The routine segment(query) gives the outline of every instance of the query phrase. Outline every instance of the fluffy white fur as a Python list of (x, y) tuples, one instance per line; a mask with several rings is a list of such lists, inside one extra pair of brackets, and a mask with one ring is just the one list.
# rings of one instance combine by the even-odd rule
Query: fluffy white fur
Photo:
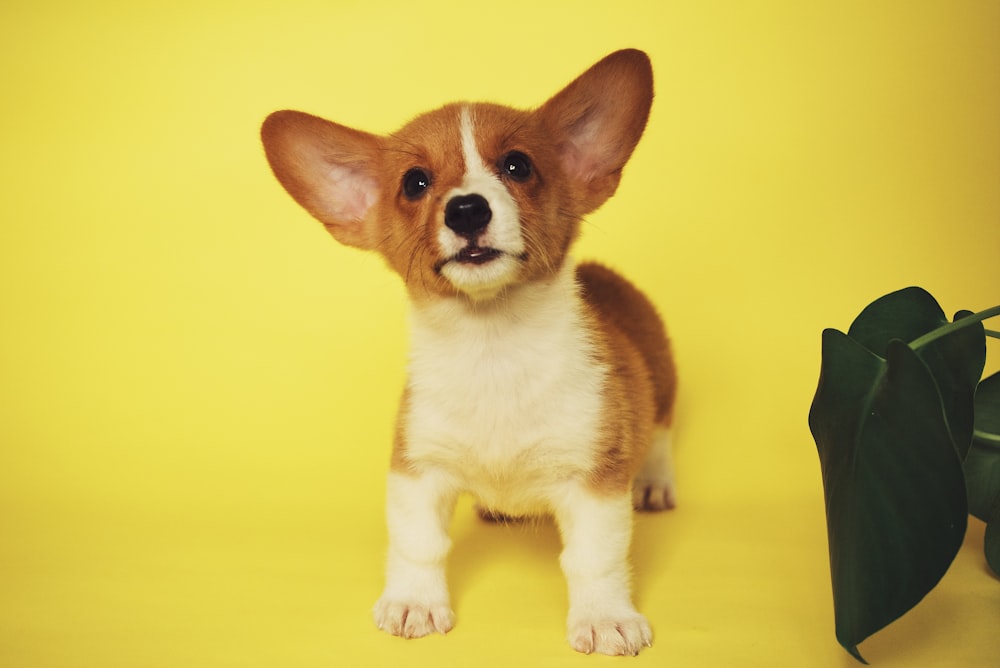
[(489, 305), (477, 305), (460, 298), (439, 301), (413, 309), (411, 317), (412, 343), (410, 359), (409, 412), (406, 418), (407, 457), (446, 473), (448, 484), (474, 493), (485, 507), (515, 516), (549, 510), (553, 487), (572, 477), (584, 477), (594, 462), (603, 379), (608, 371), (594, 359), (590, 330), (586, 326), (571, 267), (567, 267), (554, 281), (514, 287)]

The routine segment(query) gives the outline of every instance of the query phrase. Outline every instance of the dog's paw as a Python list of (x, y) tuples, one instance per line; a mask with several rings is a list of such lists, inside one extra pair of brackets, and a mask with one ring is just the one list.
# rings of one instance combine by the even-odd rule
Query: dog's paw
[(654, 434), (649, 453), (633, 483), (633, 505), (636, 510), (657, 511), (672, 509), (676, 506), (676, 488), (673, 461), (671, 431), (667, 428), (658, 428)]
[(447, 604), (423, 604), (407, 602), (381, 600), (376, 604), (374, 612), (375, 622), (379, 629), (396, 636), (407, 638), (419, 638), (435, 632), (445, 634), (454, 627), (454, 613)]
[(569, 642), (573, 649), (586, 654), (597, 653), (615, 656), (623, 655), (636, 656), (643, 649), (652, 645), (652, 632), (646, 620), (641, 614), (634, 612), (622, 618), (587, 618), (569, 621)]
[(676, 507), (676, 495), (674, 481), (670, 478), (655, 478), (651, 479), (637, 478), (633, 485), (633, 506), (636, 510), (647, 511), (659, 511), (672, 509)]

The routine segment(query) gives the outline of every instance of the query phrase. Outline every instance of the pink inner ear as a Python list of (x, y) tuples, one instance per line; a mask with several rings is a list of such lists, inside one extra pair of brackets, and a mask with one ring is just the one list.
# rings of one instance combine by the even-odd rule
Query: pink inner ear
[(618, 171), (621, 166), (622, 154), (628, 150), (623, 148), (619, 139), (614, 136), (613, 128), (602, 127), (601, 117), (592, 117), (573, 130), (562, 148), (563, 166), (569, 176), (580, 183), (588, 183), (605, 177)]
[(327, 163), (325, 178), (319, 188), (321, 206), (330, 219), (337, 221), (362, 221), (378, 197), (378, 183), (376, 179), (358, 167), (341, 164)]
[(564, 170), (571, 179), (582, 184), (588, 183), (602, 176), (602, 161), (599, 155), (595, 154), (593, 147), (572, 142), (564, 145), (562, 158)]

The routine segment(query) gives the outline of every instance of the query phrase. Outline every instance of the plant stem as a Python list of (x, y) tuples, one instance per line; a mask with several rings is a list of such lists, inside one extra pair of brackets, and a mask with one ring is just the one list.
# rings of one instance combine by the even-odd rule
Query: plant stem
[(982, 445), (994, 448), (1000, 448), (1000, 434), (995, 434), (979, 430), (974, 430), (974, 440)]
[(1000, 338), (1000, 331), (990, 330), (991, 329), (987, 329), (985, 330), (984, 330), (986, 335), (990, 337), (996, 338)]
[(910, 343), (910, 347), (916, 350), (938, 339), (948, 335), (967, 326), (978, 323), (990, 318), (1000, 316), (1000, 305), (984, 310), (938, 328), (914, 340)]

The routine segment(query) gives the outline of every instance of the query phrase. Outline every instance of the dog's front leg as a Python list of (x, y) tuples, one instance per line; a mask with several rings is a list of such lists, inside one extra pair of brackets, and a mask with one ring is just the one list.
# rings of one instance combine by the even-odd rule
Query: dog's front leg
[(568, 638), (572, 648), (585, 653), (595, 652), (612, 655), (636, 655), (642, 649), (651, 645), (652, 634), (646, 619), (634, 609), (631, 599), (628, 561), (632, 522), (632, 505), (630, 494), (605, 496), (576, 484), (556, 504), (555, 513), (564, 544), (561, 563), (567, 582), (569, 595)]
[(374, 608), (375, 621), (379, 628), (394, 635), (410, 638), (422, 637), (434, 632), (447, 633), (454, 625), (454, 615), (451, 609), (445, 574), (445, 563), (451, 542), (447, 533), (457, 495), (441, 476), (428, 473), (414, 475), (392, 472), (388, 477), (386, 513), (389, 537), (385, 590)]

